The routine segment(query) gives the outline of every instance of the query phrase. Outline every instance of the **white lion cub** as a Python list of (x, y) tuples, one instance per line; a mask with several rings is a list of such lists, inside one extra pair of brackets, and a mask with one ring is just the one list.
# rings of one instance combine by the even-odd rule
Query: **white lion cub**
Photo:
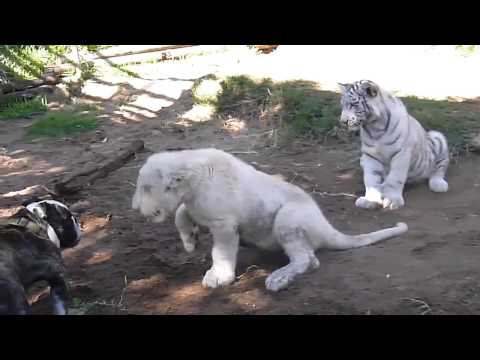
[(202, 286), (214, 288), (234, 282), (239, 243), (240, 239), (245, 242), (267, 250), (283, 250), (290, 260), (287, 265), (273, 272), (266, 280), (266, 289), (276, 291), (288, 286), (298, 275), (320, 266), (314, 251), (319, 248), (346, 249), (368, 245), (405, 233), (408, 225), (399, 222), (396, 227), (356, 236), (345, 235), (334, 229), (326, 219), (313, 199), (300, 188), (284, 181), (280, 178), (263, 173), (233, 156), (217, 149), (199, 149), (160, 153), (151, 156), (140, 170), (132, 206), (154, 222), (163, 222), (169, 214), (175, 213), (175, 223), (187, 252), (195, 250), (195, 233), (198, 224), (208, 227), (213, 236), (212, 265), (203, 278)]

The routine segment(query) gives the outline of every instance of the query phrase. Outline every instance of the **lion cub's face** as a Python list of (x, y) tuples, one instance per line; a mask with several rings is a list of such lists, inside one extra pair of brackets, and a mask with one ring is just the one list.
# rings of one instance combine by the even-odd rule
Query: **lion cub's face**
[(144, 216), (148, 218), (153, 222), (158, 223), (163, 222), (167, 216), (173, 213), (179, 205), (181, 197), (178, 190), (182, 179), (168, 174), (164, 174), (158, 169), (154, 169), (147, 163), (140, 171), (137, 182), (136, 189), (132, 202), (132, 208), (139, 211)]

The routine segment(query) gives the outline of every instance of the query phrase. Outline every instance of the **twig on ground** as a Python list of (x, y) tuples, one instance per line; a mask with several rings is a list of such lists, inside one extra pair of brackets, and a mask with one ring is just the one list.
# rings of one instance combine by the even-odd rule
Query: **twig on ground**
[(57, 196), (58, 198), (59, 194), (52, 190), (48, 188), (44, 185), (40, 185), (41, 188), (50, 195), (53, 196)]
[(259, 152), (255, 151), (230, 151), (229, 153), (234, 155), (239, 154), (256, 154)]
[(276, 148), (278, 147), (278, 133), (277, 129), (274, 129), (273, 132), (273, 147)]
[(298, 176), (299, 174), (295, 172), (293, 178), (288, 182), (291, 183), (293, 184), (293, 183)]
[(238, 276), (237, 275), (237, 279), (240, 279), (247, 275), (251, 270), (255, 269), (259, 269), (259, 267), (255, 265), (252, 265), (250, 266), (246, 269), (244, 273)]
[(106, 302), (105, 300), (101, 301), (94, 301), (88, 304), (92, 305), (95, 305), (106, 306), (115, 308), (116, 311), (126, 311), (128, 310), (128, 306), (126, 302), (126, 294), (128, 286), (128, 282), (125, 274), (124, 280), (124, 284), (125, 284), (121, 292), (120, 297), (118, 302), (110, 301), (112, 302)]
[(317, 194), (323, 196), (339, 197), (340, 196), (357, 198), (358, 197), (354, 194), (344, 193), (335, 193), (321, 192), (313, 191), (309, 193), (312, 194)]
[(126, 181), (126, 183), (130, 185), (135, 188), (136, 188), (136, 185), (133, 183), (129, 181)]
[(224, 108), (228, 109), (231, 108), (237, 107), (243, 104), (254, 102), (258, 102), (261, 101), (261, 98), (253, 98), (255, 99), (251, 99), (243, 100), (239, 102), (232, 104), (224, 106)]
[(407, 300), (415, 303), (420, 304), (420, 305), (419, 309), (422, 310), (421, 316), (432, 312), (432, 310), (430, 306), (424, 301), (419, 299), (413, 298), (405, 298), (402, 300)]
[[(128, 309), (128, 305), (126, 303), (126, 294), (128, 286), (127, 276), (125, 274), (124, 279), (124, 288), (123, 288), (121, 293), (120, 298), (117, 304), (117, 307), (122, 310), (126, 310)], [(125, 302), (125, 307), (124, 305)]]

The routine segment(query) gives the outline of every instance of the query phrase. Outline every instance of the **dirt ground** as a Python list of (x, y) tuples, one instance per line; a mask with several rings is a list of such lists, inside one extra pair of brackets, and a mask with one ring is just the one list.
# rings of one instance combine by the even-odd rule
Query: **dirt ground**
[[(433, 194), (425, 184), (409, 187), (405, 193), (406, 207), (396, 211), (370, 211), (354, 208), (355, 197), (363, 193), (362, 178), (358, 162), (358, 143), (343, 143), (333, 140), (323, 143), (292, 142), (287, 147), (273, 148), (265, 145), (262, 129), (251, 126), (234, 126), (236, 121), (179, 121), (178, 115), (192, 109), (191, 90), (183, 88), (179, 97), (155, 113), (155, 117), (129, 116), (113, 100), (102, 100), (101, 125), (97, 131), (73, 137), (27, 142), (22, 138), (24, 130), (34, 119), (3, 122), (0, 129), (1, 163), (0, 172), (1, 216), (7, 216), (36, 187), (88, 163), (104, 160), (135, 139), (143, 139), (147, 150), (108, 177), (97, 181), (92, 187), (64, 200), (68, 205), (80, 200), (88, 200), (91, 204), (81, 216), (85, 237), (77, 248), (64, 251), (73, 302), (71, 313), (84, 314), (478, 314), (480, 310), (480, 270), (478, 266), (480, 255), (480, 204), (477, 196), (480, 184), (480, 159), (473, 154), (453, 159), (448, 174), (450, 190), (447, 194)], [(237, 279), (230, 287), (212, 290), (201, 288), (201, 278), (210, 265), (211, 236), (204, 231), (195, 253), (189, 255), (184, 251), (172, 221), (152, 225), (129, 207), (139, 169), (150, 153), (175, 148), (197, 148), (211, 146), (233, 152), (259, 169), (272, 174), (281, 174), (314, 196), (326, 216), (339, 230), (352, 234), (374, 231), (402, 221), (409, 225), (409, 233), (377, 245), (353, 250), (318, 252), (320, 268), (302, 276), (286, 290), (276, 293), (268, 293), (263, 285), (267, 275), (288, 261), (282, 254), (271, 254), (248, 248), (241, 248), (238, 258)], [(31, 296), (34, 314), (44, 314), (50, 311), (45, 293), (36, 289)]]

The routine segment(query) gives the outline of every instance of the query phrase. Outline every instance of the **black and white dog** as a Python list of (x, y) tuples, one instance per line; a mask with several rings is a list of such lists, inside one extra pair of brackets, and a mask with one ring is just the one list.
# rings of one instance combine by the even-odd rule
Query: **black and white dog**
[(34, 283), (38, 281), (47, 281), (50, 286), (51, 297), (53, 302), (54, 314), (67, 315), (68, 289), (64, 275), (65, 267), (61, 253), (61, 249), (74, 247), (81, 240), (81, 228), (77, 219), (64, 204), (58, 201), (33, 198), (22, 204), (23, 208), (10, 218), (0, 221), (0, 314), (13, 314), (22, 315), (31, 313), (27, 298), (26, 291)]

